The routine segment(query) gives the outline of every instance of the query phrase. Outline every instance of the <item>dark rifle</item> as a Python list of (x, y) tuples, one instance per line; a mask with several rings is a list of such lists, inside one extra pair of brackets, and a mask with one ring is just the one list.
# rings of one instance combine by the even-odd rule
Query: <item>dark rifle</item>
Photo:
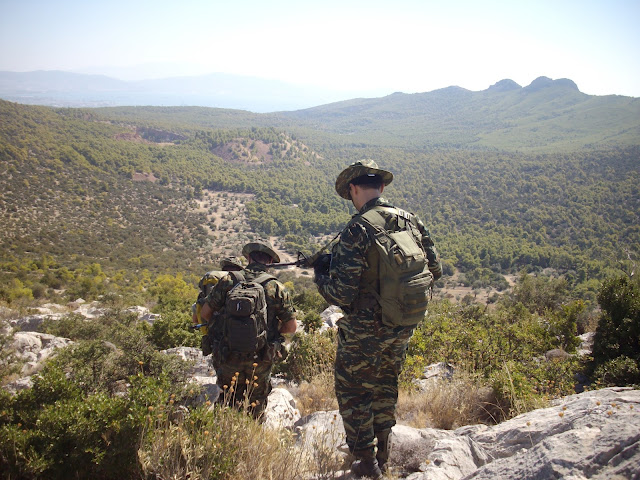
[(342, 232), (339, 232), (331, 241), (311, 256), (305, 256), (300, 250), (297, 254), (297, 260), (292, 262), (272, 264), (268, 267), (275, 268), (282, 268), (290, 266), (294, 266), (304, 268), (314, 268), (318, 262), (325, 262), (327, 257), (331, 255), (323, 252), (329, 249)]
[(282, 268), (290, 266), (294, 266), (304, 268), (312, 268), (314, 263), (319, 255), (320, 251), (319, 252), (309, 257), (308, 257), (301, 252), (298, 252), (297, 256), (297, 260), (290, 262), (271, 264), (268, 266), (271, 268)]

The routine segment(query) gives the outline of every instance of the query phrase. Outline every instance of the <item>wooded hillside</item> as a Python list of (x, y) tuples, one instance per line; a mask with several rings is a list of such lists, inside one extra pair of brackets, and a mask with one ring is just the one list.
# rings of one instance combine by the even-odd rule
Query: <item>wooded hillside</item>
[[(208, 225), (215, 206), (202, 207), (204, 190), (251, 194), (246, 203), (248, 230), (239, 233), (239, 243), (253, 235), (280, 236), (292, 252), (316, 248), (321, 238), (339, 231), (354, 210), (334, 193), (333, 184), (339, 171), (352, 161), (370, 157), (395, 174), (395, 180), (384, 193), (396, 204), (420, 215), (433, 233), (448, 273), (461, 269), (468, 285), (505, 287), (504, 274), (549, 268), (567, 278), (577, 294), (591, 301), (602, 279), (635, 261), (640, 240), (639, 152), (636, 119), (629, 120), (616, 138), (625, 140), (615, 147), (605, 140), (592, 147), (550, 152), (558, 142), (569, 146), (568, 136), (550, 138), (543, 153), (520, 151), (518, 145), (490, 125), (507, 125), (516, 108), (522, 110), (524, 99), (512, 108), (492, 103), (493, 121), (485, 111), (465, 120), (475, 103), (464, 103), (465, 92), (443, 91), (437, 95), (457, 97), (457, 110), (429, 101), (429, 109), (403, 95), (375, 101), (352, 101), (368, 107), (351, 111), (337, 104), (311, 110), (279, 115), (199, 108), (173, 108), (53, 109), (0, 102), (1, 226), (0, 254), (6, 273), (8, 266), (49, 254), (63, 265), (92, 261), (113, 269), (200, 273), (218, 258), (212, 247), (218, 237), (231, 237), (235, 232), (217, 232)], [(566, 132), (582, 131), (581, 147), (586, 138), (602, 138), (603, 125), (613, 128), (609, 117), (591, 117), (594, 127), (582, 121), (571, 123), (585, 96), (564, 85), (552, 85), (555, 100), (530, 106), (541, 117), (550, 115), (544, 105), (564, 105), (568, 116), (557, 117), (555, 122), (564, 122)], [(440, 127), (448, 139), (456, 133), (466, 139), (479, 135), (473, 119), (485, 118), (482, 148), (436, 148), (415, 145), (422, 132), (431, 129), (445, 110), (452, 118)], [(624, 124), (624, 113), (637, 107), (637, 99), (620, 98), (609, 105)], [(385, 122), (380, 105), (404, 120)], [(346, 123), (356, 126), (346, 140), (341, 130)], [(523, 96), (522, 90), (508, 90), (507, 94)], [(569, 88), (570, 95), (558, 97), (560, 90)], [(499, 148), (508, 139), (509, 149)], [(367, 117), (376, 121), (367, 127)], [(384, 127), (387, 134), (375, 136)]]

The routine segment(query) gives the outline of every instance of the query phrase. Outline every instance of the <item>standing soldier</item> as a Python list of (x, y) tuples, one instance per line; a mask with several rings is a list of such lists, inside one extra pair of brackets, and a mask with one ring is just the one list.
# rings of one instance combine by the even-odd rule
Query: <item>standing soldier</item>
[[(352, 473), (360, 477), (380, 478), (389, 458), (391, 429), (395, 423), (395, 411), (398, 393), (398, 377), (405, 359), (408, 343), (417, 323), (424, 318), (429, 288), (442, 274), (439, 258), (429, 233), (421, 221), (414, 215), (396, 208), (381, 197), (384, 187), (393, 181), (393, 173), (380, 169), (372, 159), (353, 163), (339, 174), (334, 188), (341, 197), (352, 201), (357, 211), (340, 235), (339, 241), (333, 248), (329, 268), (323, 272), (316, 268), (315, 280), (320, 294), (330, 303), (342, 308), (346, 315), (339, 323), (335, 373), (335, 390), (346, 433), (347, 444), (355, 459), (351, 467)], [(422, 286), (416, 301), (399, 301), (401, 311), (406, 304), (419, 304), (409, 322), (392, 323), (387, 320), (398, 313), (381, 306), (386, 300), (380, 286), (389, 284), (389, 276), (381, 278), (380, 270), (384, 260), (376, 243), (377, 233), (392, 233), (403, 231), (405, 245), (412, 244), (414, 257), (423, 260), (416, 277)], [(394, 277), (390, 283), (400, 284)]]
[[(249, 263), (242, 272), (231, 272), (219, 280), (205, 299), (201, 314), (204, 321), (209, 321), (209, 335), (212, 340), (212, 356), (217, 375), (217, 383), (224, 393), (222, 400), (242, 404), (246, 400), (255, 418), (259, 418), (266, 405), (268, 396), (271, 390), (271, 373), (274, 362), (281, 357), (284, 340), (283, 334), (295, 332), (297, 327), (295, 313), (290, 294), (284, 285), (266, 271), (269, 265), (280, 261), (279, 257), (267, 240), (247, 243), (241, 251)], [(255, 329), (247, 331), (257, 339), (255, 349), (249, 349), (242, 328), (246, 328), (246, 323), (236, 328), (233, 321), (229, 322), (230, 313), (227, 301), (232, 290), (237, 290), (247, 284), (254, 289), (263, 290), (262, 297), (266, 304), (266, 331), (262, 332)], [(260, 312), (256, 310), (253, 325), (260, 325)], [(213, 314), (220, 311), (220, 315)]]

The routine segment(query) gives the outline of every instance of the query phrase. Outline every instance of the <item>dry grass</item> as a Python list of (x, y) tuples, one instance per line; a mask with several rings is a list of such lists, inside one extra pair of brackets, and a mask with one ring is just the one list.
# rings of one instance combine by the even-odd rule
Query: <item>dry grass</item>
[(426, 390), (416, 391), (400, 391), (396, 414), (397, 422), (416, 428), (425, 428), (454, 429), (464, 425), (480, 423), (496, 423), (498, 416), (495, 410), (497, 405), (491, 389), (482, 385), (469, 376), (460, 375), (452, 380), (435, 380), (427, 386)]
[(333, 371), (322, 371), (314, 376), (310, 382), (302, 382), (298, 388), (292, 393), (296, 398), (298, 409), (303, 417), (317, 411), (329, 411), (339, 409), (335, 395), (334, 378)]
[(216, 405), (207, 412), (201, 411), (175, 422), (166, 419), (156, 421), (144, 434), (138, 454), (144, 478), (163, 480), (188, 478), (192, 480), (219, 479), (292, 480), (301, 478), (304, 473), (308, 474), (311, 462), (306, 453), (297, 447), (290, 432), (265, 428), (245, 413)]

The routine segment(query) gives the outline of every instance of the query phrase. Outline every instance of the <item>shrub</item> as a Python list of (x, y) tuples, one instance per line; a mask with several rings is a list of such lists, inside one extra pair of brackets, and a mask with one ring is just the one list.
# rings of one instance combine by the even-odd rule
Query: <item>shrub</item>
[(318, 292), (310, 289), (304, 289), (301, 293), (294, 295), (293, 300), (296, 307), (306, 312), (315, 312), (320, 313), (325, 310), (328, 306), (327, 302), (324, 299)]
[(305, 332), (310, 333), (314, 332), (319, 331), (322, 326), (323, 322), (322, 318), (319, 313), (315, 312), (316, 311), (312, 311), (305, 314), (302, 320), (302, 323), (304, 327)]
[(335, 384), (333, 368), (328, 368), (325, 371), (319, 372), (308, 380), (301, 383), (295, 393), (296, 398), (298, 402), (297, 406), (302, 416), (305, 416), (317, 411), (328, 411), (338, 409), (337, 400), (335, 394)]
[(283, 373), (291, 380), (299, 381), (308, 380), (317, 374), (332, 369), (335, 362), (336, 342), (336, 334), (334, 330), (326, 330), (325, 332), (319, 333), (296, 333), (293, 338), (286, 361), (276, 366), (278, 373)]
[(464, 372), (457, 373), (452, 380), (435, 380), (431, 382), (422, 390), (400, 390), (397, 407), (397, 418), (401, 423), (418, 428), (426, 428), (453, 429), (464, 425), (480, 423), (497, 423), (500, 416), (494, 412), (495, 401), (491, 389), (486, 387), (482, 380)]
[[(172, 371), (169, 357), (153, 359), (147, 364), (141, 360), (136, 362), (138, 374), (126, 376), (131, 367), (127, 362), (114, 361), (118, 368), (109, 365), (109, 359), (114, 350), (99, 340), (82, 342), (60, 354), (56, 360), (46, 365), (39, 375), (35, 375), (33, 388), (19, 392), (14, 398), (4, 393), (2, 400), (5, 406), (0, 414), (0, 469), (10, 478), (50, 478), (55, 479), (78, 478), (136, 478), (140, 476), (137, 452), (141, 432), (152, 411), (167, 415), (176, 402), (184, 398), (183, 383), (166, 373)], [(114, 395), (107, 389), (119, 379), (126, 388), (126, 395)], [(132, 356), (128, 350), (119, 359)], [(145, 371), (152, 372), (152, 376), (144, 375)]]
[(45, 332), (72, 339), (77, 343), (61, 351), (53, 361), (70, 372), (69, 376), (87, 391), (96, 390), (114, 391), (116, 384), (141, 371), (149, 375), (165, 375), (178, 386), (183, 382), (187, 366), (178, 357), (161, 354), (147, 338), (143, 330), (144, 323), (138, 322), (134, 315), (112, 310), (98, 318), (88, 319), (74, 314), (66, 316), (57, 321), (43, 322)]
[(516, 285), (510, 297), (513, 304), (520, 303), (532, 312), (536, 312), (541, 315), (548, 311), (553, 311), (565, 303), (568, 297), (568, 282), (564, 279), (554, 279), (549, 277), (529, 275), (523, 271), (520, 276)]
[[(594, 337), (592, 371), (600, 378), (607, 384), (615, 380), (620, 385), (626, 385), (638, 383), (637, 373), (640, 368), (640, 280), (624, 276), (615, 279), (611, 279), (605, 282), (598, 296), (598, 300), (602, 311)], [(630, 362), (634, 362), (636, 366), (632, 367)]]
[(148, 338), (157, 348), (162, 349), (173, 348), (179, 346), (200, 346), (200, 333), (189, 328), (192, 324), (192, 319), (189, 311), (184, 311), (168, 310), (161, 314), (160, 318), (156, 319), (148, 330)]
[(135, 448), (138, 430), (126, 399), (110, 397), (103, 392), (83, 397), (81, 388), (66, 378), (64, 372), (58, 367), (47, 367), (34, 380), (33, 389), (25, 390), (9, 400), (11, 415), (3, 418), (0, 434), (0, 462), (5, 473), (21, 478), (114, 478), (121, 475), (132, 477), (136, 472)]
[(549, 334), (551, 335), (553, 346), (564, 350), (570, 353), (574, 353), (580, 344), (580, 340), (577, 336), (578, 328), (578, 320), (585, 310), (585, 304), (581, 301), (574, 301), (568, 305), (564, 305), (552, 312), (546, 312), (549, 318), (550, 328)]
[(293, 437), (285, 432), (272, 429), (265, 429), (244, 412), (216, 406), (212, 408), (199, 407), (186, 416), (173, 421), (166, 414), (150, 417), (143, 434), (139, 455), (140, 462), (145, 478), (166, 478), (221, 479), (244, 478), (257, 480), (275, 478), (286, 480), (297, 478), (308, 468), (301, 454), (294, 445)]
[(598, 385), (605, 386), (634, 385), (640, 385), (640, 370), (636, 361), (625, 356), (621, 356), (605, 362), (597, 366), (594, 372), (593, 377), (594, 382)]
[(13, 278), (8, 285), (0, 287), (0, 299), (5, 301), (10, 304), (19, 301), (28, 301), (33, 300), (33, 294), (32, 290), (24, 285), (22, 281), (17, 278)]

